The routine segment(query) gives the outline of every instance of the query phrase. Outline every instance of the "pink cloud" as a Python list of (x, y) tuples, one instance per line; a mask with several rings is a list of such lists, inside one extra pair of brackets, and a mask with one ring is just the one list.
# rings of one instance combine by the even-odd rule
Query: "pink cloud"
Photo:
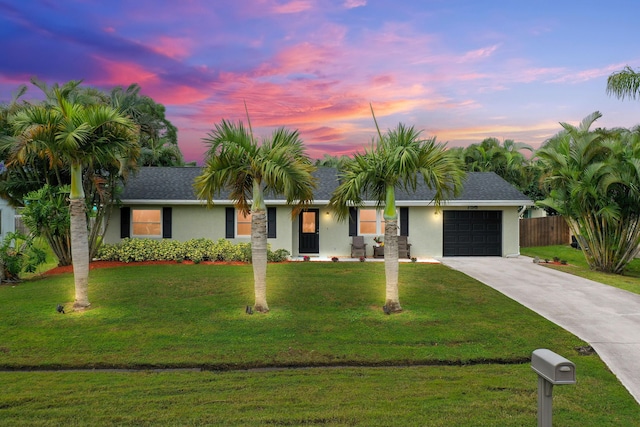
[(512, 139), (519, 142), (527, 143), (535, 147), (537, 147), (545, 140), (556, 134), (560, 129), (558, 122), (548, 121), (534, 123), (513, 125), (509, 124), (500, 124), (485, 126), (438, 128), (432, 129), (437, 136), (439, 141), (448, 141), (453, 140), (457, 142), (450, 146), (465, 146), (472, 143), (478, 143), (484, 139), (490, 137), (494, 137), (501, 140), (508, 139)]
[(193, 42), (191, 39), (185, 38), (176, 38), (161, 36), (152, 43), (149, 43), (149, 47), (155, 52), (173, 59), (181, 60), (189, 56)]
[(309, 10), (313, 7), (313, 2), (306, 0), (295, 0), (282, 4), (277, 4), (273, 5), (271, 9), (273, 13), (280, 14), (289, 14), (298, 13)]
[(204, 93), (199, 89), (193, 88), (186, 85), (165, 81), (157, 74), (135, 63), (117, 62), (99, 57), (93, 57), (102, 65), (103, 75), (101, 79), (94, 79), (95, 84), (106, 86), (127, 86), (132, 83), (137, 83), (142, 87), (142, 92), (150, 96), (159, 103), (175, 105), (187, 104), (201, 101), (207, 98), (208, 95)]
[(498, 49), (498, 45), (495, 45), (487, 47), (470, 51), (464, 54), (460, 59), (461, 62), (474, 61), (480, 60), (482, 59), (486, 59), (492, 56)]
[(359, 7), (366, 6), (367, 2), (366, 0), (346, 0), (344, 3), (344, 7), (348, 9), (351, 9)]
[(549, 81), (552, 83), (579, 83), (591, 80), (593, 79), (607, 77), (613, 73), (622, 69), (627, 64), (619, 63), (600, 68), (590, 69), (574, 72), (568, 72), (555, 79)]

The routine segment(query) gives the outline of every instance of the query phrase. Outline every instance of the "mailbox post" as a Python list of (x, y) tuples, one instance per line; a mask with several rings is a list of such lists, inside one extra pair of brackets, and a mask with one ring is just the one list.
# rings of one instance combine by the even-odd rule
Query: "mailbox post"
[(559, 355), (547, 349), (537, 349), (532, 353), (531, 364), (532, 369), (538, 374), (538, 427), (552, 427), (552, 393), (554, 385), (572, 384), (576, 383), (575, 367), (574, 363)]

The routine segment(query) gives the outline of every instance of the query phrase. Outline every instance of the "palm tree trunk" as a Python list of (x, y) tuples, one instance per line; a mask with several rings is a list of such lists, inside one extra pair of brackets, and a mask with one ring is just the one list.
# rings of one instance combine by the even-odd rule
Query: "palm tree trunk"
[(401, 312), (402, 310), (399, 300), (398, 279), (399, 264), (398, 257), (397, 218), (385, 221), (384, 253), (386, 284), (386, 303), (385, 301), (386, 310), (391, 313)]
[(385, 222), (384, 253), (385, 266), (386, 288), (386, 294), (385, 311), (389, 313), (394, 313), (402, 311), (399, 300), (398, 279), (398, 272), (399, 268), (398, 257), (398, 241), (397, 237), (398, 223), (395, 200), (395, 186), (387, 184), (386, 189), (386, 195), (384, 215)]
[(79, 309), (89, 308), (90, 304), (88, 298), (89, 253), (86, 220), (85, 204), (83, 199), (70, 199), (70, 217), (71, 249), (73, 266), (75, 289), (75, 297), (74, 308)]
[(262, 209), (252, 211), (252, 223), (251, 240), (252, 262), (254, 277), (255, 304), (254, 311), (264, 313), (269, 312), (266, 296), (266, 281), (267, 259), (267, 219), (266, 210)]
[(70, 213), (70, 223), (71, 253), (74, 273), (75, 293), (74, 309), (84, 309), (90, 306), (88, 297), (89, 256), (88, 235), (86, 217), (86, 208), (84, 191), (82, 187), (82, 164), (74, 163), (71, 167)]

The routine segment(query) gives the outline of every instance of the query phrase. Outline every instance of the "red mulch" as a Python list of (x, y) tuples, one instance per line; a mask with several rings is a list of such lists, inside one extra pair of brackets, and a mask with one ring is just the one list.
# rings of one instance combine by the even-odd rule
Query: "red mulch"
[[(132, 262), (128, 263), (117, 261), (93, 261), (89, 264), (90, 270), (101, 268), (105, 268), (127, 266), (151, 265), (166, 264), (179, 264), (175, 261), (150, 261)], [(56, 267), (42, 274), (46, 275), (53, 275), (73, 272), (73, 266), (69, 265), (70, 266), (64, 266)], [(203, 261), (199, 264), (232, 265), (246, 265), (246, 263), (240, 262), (223, 262)], [(182, 264), (191, 265), (195, 264), (191, 261), (183, 261)]]

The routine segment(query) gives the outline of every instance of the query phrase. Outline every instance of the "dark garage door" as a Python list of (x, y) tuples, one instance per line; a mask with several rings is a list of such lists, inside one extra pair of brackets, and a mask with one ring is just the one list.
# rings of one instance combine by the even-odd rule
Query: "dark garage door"
[(502, 256), (502, 211), (477, 211), (443, 211), (444, 235), (443, 256)]

